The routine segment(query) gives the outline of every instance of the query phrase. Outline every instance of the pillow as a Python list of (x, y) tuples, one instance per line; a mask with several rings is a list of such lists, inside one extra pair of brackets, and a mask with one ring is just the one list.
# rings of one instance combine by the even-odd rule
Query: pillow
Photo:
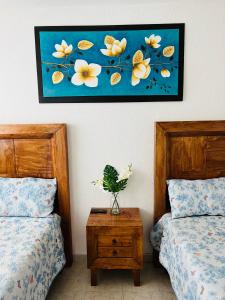
[(45, 217), (51, 214), (53, 210), (55, 194), (56, 192), (56, 179), (29, 178), (0, 178), (0, 216), (15, 216), (38, 217)]
[(225, 216), (225, 177), (212, 179), (202, 180), (191, 180), (173, 179), (167, 181), (168, 185), (169, 197), (171, 208), (172, 218), (179, 218), (188, 216), (211, 215), (220, 215)]

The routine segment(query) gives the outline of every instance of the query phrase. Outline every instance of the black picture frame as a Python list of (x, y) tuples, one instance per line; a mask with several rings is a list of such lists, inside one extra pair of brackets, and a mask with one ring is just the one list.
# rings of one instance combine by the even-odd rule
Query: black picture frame
[[(125, 25), (112, 25), (78, 26), (35, 26), (34, 29), (35, 37), (36, 55), (37, 75), (38, 87), (39, 103), (90, 103), (123, 102), (136, 102), (179, 101), (183, 101), (183, 89), (184, 67), (184, 45), (185, 23), (173, 23), (171, 24), (147, 24)], [(179, 29), (179, 43), (178, 76), (178, 91), (177, 95), (124, 95), (90, 96), (71, 96), (49, 97), (44, 96), (43, 91), (42, 61), (41, 60), (40, 37), (40, 32), (49, 31), (47, 32), (55, 31), (63, 32), (68, 31), (105, 31), (109, 31), (140, 30), (155, 30), (158, 29)]]

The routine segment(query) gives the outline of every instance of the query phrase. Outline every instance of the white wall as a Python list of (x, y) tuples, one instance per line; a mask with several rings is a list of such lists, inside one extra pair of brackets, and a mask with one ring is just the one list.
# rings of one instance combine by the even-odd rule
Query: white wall
[[(149, 1), (151, 0), (125, 1), (57, 1), (48, 0), (42, 1), (34, 0), (10, 1), (0, 0), (0, 123), (40, 123), (63, 122), (68, 123), (69, 143), (69, 153), (73, 236), (74, 248), (74, 254), (86, 253), (85, 238), (85, 227), (88, 214), (91, 206), (107, 206), (109, 202), (109, 195), (94, 189), (89, 182), (100, 176), (101, 171), (106, 163), (110, 163), (120, 168), (132, 161), (134, 168), (134, 174), (128, 185), (128, 189), (121, 193), (122, 205), (127, 206), (137, 206), (141, 208), (145, 226), (146, 243), (145, 248), (146, 253), (151, 251), (148, 241), (149, 230), (152, 223), (153, 211), (153, 165), (154, 121), (159, 120), (192, 120), (225, 119), (225, 0), (188, 1), (170, 0)], [(80, 25), (103, 24), (167, 23), (186, 22), (185, 56), (184, 101), (171, 103), (123, 103), (87, 104), (39, 104), (37, 89), (34, 36), (33, 29), (34, 25)]]

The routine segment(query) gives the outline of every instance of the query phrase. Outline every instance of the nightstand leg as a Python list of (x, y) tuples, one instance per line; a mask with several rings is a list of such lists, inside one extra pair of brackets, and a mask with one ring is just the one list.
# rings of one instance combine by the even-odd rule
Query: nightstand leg
[(134, 286), (140, 286), (140, 270), (133, 270), (132, 269), (133, 273)]
[(97, 286), (97, 271), (98, 270), (94, 269), (89, 270), (91, 271), (91, 286)]

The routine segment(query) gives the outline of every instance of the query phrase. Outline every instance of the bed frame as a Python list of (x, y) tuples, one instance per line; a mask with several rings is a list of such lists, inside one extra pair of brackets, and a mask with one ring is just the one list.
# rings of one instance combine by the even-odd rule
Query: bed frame
[(61, 216), (62, 220), (61, 224), (64, 240), (64, 244), (66, 259), (66, 265), (70, 266), (73, 260), (72, 251), (71, 223), (70, 214), (69, 178), (68, 169), (67, 144), (66, 125), (64, 124), (42, 124), (38, 125), (0, 125), (0, 177), (29, 177), (52, 178), (57, 178), (57, 195), (55, 203), (55, 212)]
[[(174, 122), (156, 122), (156, 129), (155, 152), (155, 175), (154, 182), (155, 186), (154, 205), (154, 222), (157, 222), (165, 212), (170, 211), (170, 207), (166, 182), (167, 179), (204, 179), (225, 176), (225, 121), (178, 121)], [(154, 261), (157, 262), (157, 255), (154, 250), (153, 255)]]

